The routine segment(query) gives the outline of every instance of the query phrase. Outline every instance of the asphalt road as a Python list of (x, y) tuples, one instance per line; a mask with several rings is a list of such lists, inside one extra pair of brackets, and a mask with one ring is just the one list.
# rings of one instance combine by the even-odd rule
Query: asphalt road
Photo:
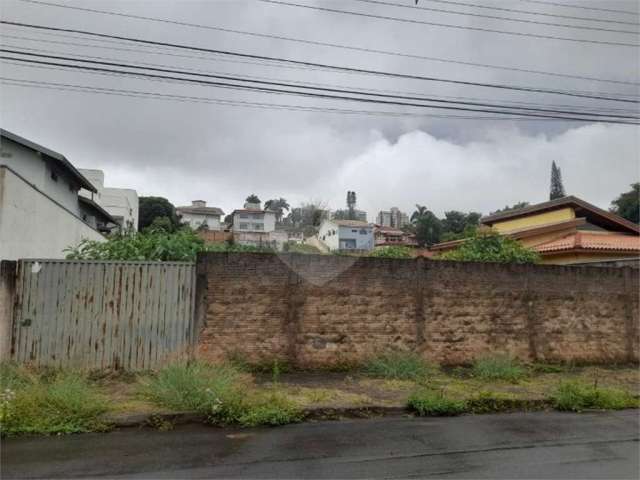
[(1, 443), (2, 478), (87, 477), (107, 476), (111, 478), (487, 478), (632, 478), (639, 479), (639, 415), (637, 409), (619, 412), (572, 414), (555, 413), (504, 414), (442, 418), (395, 418), (307, 423), (276, 428), (244, 429), (224, 429), (200, 426), (184, 426), (168, 432), (130, 429), (104, 434), (9, 439)]

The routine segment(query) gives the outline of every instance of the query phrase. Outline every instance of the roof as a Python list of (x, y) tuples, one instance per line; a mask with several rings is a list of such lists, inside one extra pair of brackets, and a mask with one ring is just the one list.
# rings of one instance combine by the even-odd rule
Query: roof
[(180, 213), (196, 214), (207, 215), (219, 215), (221, 216), (225, 214), (220, 208), (216, 207), (202, 207), (184, 206), (176, 207), (176, 211)]
[(377, 232), (390, 235), (411, 235), (399, 229), (394, 227), (386, 226), (374, 225), (376, 232)]
[(106, 210), (93, 200), (82, 195), (79, 195), (78, 198), (79, 202), (84, 204), (97, 213), (101, 218), (109, 223), (118, 224), (118, 222), (114, 219), (112, 215), (107, 212)]
[(6, 138), (33, 150), (45, 155), (55, 162), (80, 184), (81, 187), (92, 192), (97, 193), (97, 190), (90, 181), (85, 178), (63, 155), (13, 133), (3, 129), (0, 129), (0, 136)]
[(363, 221), (355, 220), (331, 220), (331, 222), (339, 226), (364, 228), (369, 227), (370, 229), (371, 225), (368, 223)]
[(570, 207), (574, 209), (577, 217), (584, 217), (591, 223), (600, 226), (607, 230), (620, 231), (631, 233), (640, 234), (640, 226), (621, 217), (611, 212), (604, 210), (578, 198), (573, 196), (568, 196), (518, 209), (487, 216), (481, 219), (481, 223), (488, 225), (492, 225), (501, 221), (522, 217), (566, 207)]
[(252, 209), (237, 209), (232, 212), (232, 214), (239, 213), (271, 213), (275, 214), (276, 212), (272, 210)]
[(630, 252), (640, 253), (640, 237), (634, 235), (603, 233), (596, 233), (579, 231), (563, 237), (532, 247), (540, 253), (545, 253), (558, 252), (572, 250), (584, 250)]

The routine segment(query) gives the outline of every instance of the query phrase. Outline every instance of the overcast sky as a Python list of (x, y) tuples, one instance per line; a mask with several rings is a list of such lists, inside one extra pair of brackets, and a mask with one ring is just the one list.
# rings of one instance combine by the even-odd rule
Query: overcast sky
[[(487, 212), (519, 201), (540, 202), (548, 199), (551, 160), (561, 167), (566, 191), (604, 208), (639, 177), (640, 130), (637, 126), (551, 121), (461, 119), (295, 111), (129, 97), (8, 85), (0, 85), (1, 126), (62, 153), (77, 167), (103, 169), (107, 186), (135, 188), (139, 195), (165, 196), (177, 206), (199, 198), (228, 212), (241, 206), (247, 194), (256, 193), (262, 200), (283, 196), (293, 205), (312, 200), (324, 202), (331, 208), (343, 208), (347, 190), (357, 191), (358, 207), (366, 210), (372, 222), (378, 210), (396, 206), (410, 213), (417, 202), (441, 215), (446, 209)], [(638, 96), (640, 56), (636, 47), (572, 42), (397, 22), (249, 1), (186, 2), (182, 1), (101, 1), (64, 3), (231, 29), (461, 61), (629, 82), (636, 86), (511, 71), (355, 51), (72, 10), (11, 0), (2, 0), (0, 8), (2, 19), (329, 64), (472, 81)], [(231, 62), (227, 57), (104, 42), (50, 35), (27, 29), (2, 26), (4, 46), (44, 50), (60, 55), (87, 55), (131, 63), (142, 62), (208, 71), (439, 96), (471, 97), (493, 102), (533, 102), (548, 105), (631, 108), (625, 104), (430, 82)], [(466, 116), (466, 112), (403, 108), (304, 98), (40, 68), (0, 63), (2, 77), (230, 100), (333, 108)], [(479, 28), (625, 43), (639, 43), (638, 35), (546, 26), (348, 1), (300, 1), (296, 3)], [(638, 22), (638, 16), (556, 6), (520, 0), (501, 1), (469, 0), (483, 5), (561, 15)], [(459, 6), (424, 0), (418, 6), (548, 22), (637, 31), (637, 26), (532, 15)], [(638, 1), (595, 1), (561, 0), (567, 4), (638, 11)], [(398, 4), (413, 5), (414, 0), (387, 0)]]

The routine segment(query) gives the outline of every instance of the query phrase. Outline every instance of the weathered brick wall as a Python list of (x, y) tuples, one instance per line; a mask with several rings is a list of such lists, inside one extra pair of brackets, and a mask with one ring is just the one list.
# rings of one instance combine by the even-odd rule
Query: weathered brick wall
[(625, 268), (577, 268), (556, 266), (506, 265), (432, 261), (423, 258), (405, 260), (306, 255), (233, 254), (211, 253), (198, 257), (198, 274), (201, 294), (198, 354), (201, 358), (221, 359), (230, 354), (239, 354), (251, 361), (266, 361), (277, 357), (302, 366), (325, 366), (338, 363), (357, 362), (389, 349), (415, 350), (429, 360), (452, 364), (465, 363), (479, 356), (497, 352), (510, 353), (526, 360), (568, 360), (598, 362), (639, 361), (638, 271)]

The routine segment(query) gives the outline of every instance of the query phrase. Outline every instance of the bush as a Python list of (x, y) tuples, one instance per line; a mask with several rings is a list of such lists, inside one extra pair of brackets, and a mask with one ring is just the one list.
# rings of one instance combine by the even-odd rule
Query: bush
[(140, 392), (143, 397), (158, 405), (179, 411), (193, 411), (208, 414), (219, 409), (222, 402), (233, 396), (240, 380), (240, 373), (238, 369), (230, 365), (214, 365), (203, 362), (194, 362), (192, 363), (174, 363), (164, 368), (142, 384)]
[(411, 394), (408, 400), (408, 406), (422, 416), (441, 416), (458, 415), (466, 411), (466, 405), (464, 401), (451, 399), (446, 397), (443, 392), (438, 392), (428, 389), (421, 389)]
[(108, 410), (109, 405), (106, 399), (97, 394), (83, 375), (71, 372), (57, 372), (45, 378), (18, 371), (10, 372), (11, 368), (3, 368), (2, 391), (0, 402), (0, 429), (3, 435), (11, 435), (29, 433), (51, 434), (84, 432), (105, 430), (107, 426), (99, 417)]
[(474, 376), (486, 380), (507, 380), (515, 383), (526, 376), (527, 372), (525, 368), (515, 359), (507, 355), (494, 355), (496, 356), (484, 357), (476, 360), (473, 365), (472, 372)]
[(408, 247), (400, 246), (386, 246), (374, 250), (371, 254), (370, 257), (389, 258), (413, 258), (412, 249)]
[(588, 408), (599, 409), (615, 410), (627, 408), (632, 408), (640, 406), (639, 400), (626, 391), (609, 388), (601, 388), (576, 381), (567, 381), (561, 383), (551, 396), (552, 403), (556, 409), (563, 411), (571, 411), (578, 412)]
[(290, 242), (283, 244), (283, 250), (290, 253), (311, 254), (322, 254), (322, 252), (316, 247), (312, 245), (302, 243)]
[(409, 352), (390, 352), (372, 359), (365, 364), (365, 372), (369, 375), (375, 377), (391, 379), (410, 380), (418, 381), (423, 380), (435, 373), (435, 368), (415, 353)]
[(446, 252), (438, 256), (438, 259), (458, 261), (494, 262), (503, 263), (537, 263), (539, 260), (539, 255), (534, 251), (521, 245), (518, 241), (491, 231), (489, 232), (482, 232), (478, 231), (474, 236), (464, 241), (459, 247), (454, 250)]
[[(267, 392), (255, 393), (244, 398), (231, 408), (226, 409), (221, 416), (226, 423), (237, 423), (242, 426), (249, 427), (261, 425), (282, 425), (300, 421), (303, 417), (303, 413), (301, 408), (297, 404), (290, 400), (283, 394), (277, 391), (271, 391)], [(214, 416), (213, 421), (220, 417)]]

